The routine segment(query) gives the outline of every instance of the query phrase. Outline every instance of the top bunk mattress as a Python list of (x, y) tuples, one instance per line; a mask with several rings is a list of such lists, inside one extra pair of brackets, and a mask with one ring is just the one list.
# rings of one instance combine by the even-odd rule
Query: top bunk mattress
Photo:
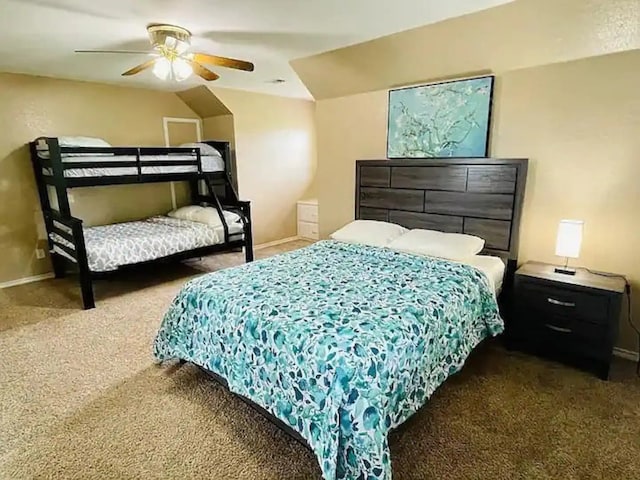
[[(137, 167), (119, 167), (115, 164), (119, 161), (124, 162), (136, 161), (136, 155), (126, 155), (110, 156), (106, 155), (86, 156), (62, 156), (62, 162), (81, 162), (86, 163), (97, 162), (101, 163), (113, 161), (114, 167), (78, 168), (68, 169), (64, 171), (65, 177), (71, 178), (136, 175), (138, 174)], [(197, 171), (197, 166), (193, 165), (187, 165), (183, 166), (143, 166), (140, 173), (147, 174), (159, 174), (188, 173)], [(221, 172), (225, 170), (225, 166), (223, 158), (218, 155), (201, 155), (202, 172)], [(148, 161), (160, 161), (164, 160), (181, 161), (191, 161), (196, 158), (192, 155), (140, 155), (141, 163)]]

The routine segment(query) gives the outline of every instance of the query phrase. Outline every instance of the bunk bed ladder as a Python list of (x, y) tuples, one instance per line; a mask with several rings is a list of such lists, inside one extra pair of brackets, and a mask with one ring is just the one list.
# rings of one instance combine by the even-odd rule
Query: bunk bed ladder
[(209, 176), (205, 176), (205, 181), (208, 192), (219, 215), (221, 220), (224, 232), (224, 239), (225, 243), (229, 243), (229, 231), (228, 226), (226, 220), (224, 216), (224, 211), (222, 207), (221, 203), (215, 191), (215, 189), (211, 179)]
[[(63, 278), (66, 273), (66, 263), (70, 262), (76, 265), (78, 269), (83, 304), (85, 309), (90, 309), (95, 307), (91, 276), (87, 260), (82, 221), (72, 216), (70, 206), (66, 180), (61, 163), (51, 159), (60, 157), (60, 146), (56, 138), (46, 139), (49, 153), (49, 159), (42, 159), (38, 158), (37, 142), (30, 142), (30, 152), (47, 235), (47, 240), (54, 273), (56, 278)], [(49, 195), (48, 184), (54, 188), (57, 209), (52, 206)], [(42, 169), (46, 165), (52, 173), (48, 182)]]
[(232, 179), (229, 172), (225, 171), (224, 176), (225, 174), (225, 198), (233, 202), (238, 202), (239, 200), (238, 194), (233, 185)]
[(35, 175), (38, 192), (41, 204), (41, 209), (43, 215), (49, 250), (55, 277), (60, 278), (65, 277), (65, 269), (64, 260), (58, 256), (53, 254), (53, 249), (54, 245), (50, 235), (54, 230), (53, 220), (49, 214), (52, 210), (46, 183), (43, 177), (42, 167), (38, 163), (36, 142), (31, 142), (29, 146)]
[[(224, 181), (225, 179), (225, 197), (226, 207), (235, 207), (240, 214), (243, 224), (245, 258), (246, 262), (250, 262), (254, 260), (253, 249), (252, 224), (251, 219), (250, 202), (240, 201), (232, 184), (230, 176), (225, 172)], [(223, 226), (225, 237), (225, 242), (229, 242), (229, 235), (228, 226), (224, 214), (224, 210), (218, 196), (215, 191), (215, 185), (212, 177), (208, 175), (204, 175), (204, 179), (207, 190), (209, 194), (209, 198), (213, 200), (213, 204), (219, 215)]]

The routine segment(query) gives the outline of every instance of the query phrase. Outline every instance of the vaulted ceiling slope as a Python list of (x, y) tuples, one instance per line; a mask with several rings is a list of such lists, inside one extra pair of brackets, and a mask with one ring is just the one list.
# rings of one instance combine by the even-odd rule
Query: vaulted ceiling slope
[[(216, 69), (221, 76), (215, 86), (249, 90), (279, 95), (310, 98), (309, 92), (290, 66), (290, 60), (353, 44), (502, 4), (512, 0), (303, 0), (182, 0), (178, 1), (154, 0), (120, 0), (98, 1), (76, 0), (0, 0), (0, 71), (140, 86), (161, 89), (182, 90), (204, 83), (196, 77), (181, 83), (159, 81), (149, 70), (130, 78), (121, 78), (120, 73), (146, 60), (146, 55), (74, 54), (74, 49), (105, 49), (148, 50), (149, 44), (145, 28), (148, 23), (171, 23), (185, 27), (193, 33), (193, 50), (252, 61), (255, 65), (255, 72), (249, 73), (225, 69)], [(285, 83), (272, 83), (276, 79), (284, 79)]]
[(178, 97), (199, 116), (204, 119), (210, 117), (233, 114), (228, 108), (207, 86), (201, 85), (183, 91), (177, 92)]
[(343, 96), (409, 84), (491, 72), (495, 73), (636, 49), (640, 49), (640, 0), (517, 0), (505, 5), (392, 35), (345, 48), (292, 61), (292, 66), (316, 100)]

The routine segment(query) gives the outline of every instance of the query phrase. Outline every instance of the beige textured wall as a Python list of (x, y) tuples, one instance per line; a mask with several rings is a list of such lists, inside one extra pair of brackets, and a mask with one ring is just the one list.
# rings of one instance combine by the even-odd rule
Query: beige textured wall
[[(314, 107), (313, 102), (235, 90), (210, 87), (214, 94), (233, 112), (239, 193), (241, 199), (252, 201), (252, 213), (254, 225), (254, 243), (259, 244), (296, 235), (296, 201), (304, 197), (312, 183), (316, 167), (316, 153)], [(209, 120), (205, 120), (205, 131), (215, 125)]]
[(237, 166), (235, 140), (235, 128), (234, 119), (232, 114), (226, 114), (224, 115), (219, 115), (206, 118), (203, 119), (203, 138), (206, 140), (211, 140), (226, 141), (230, 143), (231, 167), (232, 177), (234, 181), (234, 186), (237, 187)]
[[(83, 135), (100, 137), (115, 145), (164, 145), (162, 116), (198, 118), (175, 94), (22, 75), (0, 74), (0, 186), (0, 249), (3, 253), (3, 260), (0, 264), (0, 283), (50, 271), (49, 259), (39, 260), (35, 258), (35, 247), (46, 248), (46, 241), (38, 238), (38, 225), (42, 222), (32, 169), (26, 144), (39, 136)], [(99, 224), (133, 219), (168, 211), (172, 205), (168, 183), (155, 185), (100, 187), (73, 190), (72, 212), (90, 224)]]
[[(167, 129), (169, 145), (176, 147), (188, 143), (193, 143), (198, 141), (198, 125), (193, 122), (167, 121)], [(188, 205), (191, 200), (189, 182), (172, 182), (177, 207)], [(204, 128), (201, 123), (200, 128)]]
[[(586, 221), (581, 256), (576, 263), (589, 267), (628, 275), (637, 292), (640, 287), (640, 230), (637, 225), (640, 208), (640, 99), (637, 93), (640, 64), (640, 50), (565, 63), (514, 71), (498, 76), (496, 84), (491, 151), (493, 156), (531, 158), (521, 232), (520, 259), (557, 262), (554, 251), (558, 221), (563, 218), (577, 218)], [(387, 91), (373, 92), (317, 102), (319, 211), (321, 236), (325, 236), (353, 218), (355, 160), (386, 157)], [(637, 340), (624, 320), (621, 324), (619, 346), (637, 351)], [(635, 309), (640, 312), (640, 297), (636, 296)]]
[(235, 136), (234, 118), (232, 114), (225, 115), (221, 115), (205, 118), (203, 121), (203, 135), (205, 140), (214, 140), (227, 141), (231, 143), (231, 147), (234, 148)]

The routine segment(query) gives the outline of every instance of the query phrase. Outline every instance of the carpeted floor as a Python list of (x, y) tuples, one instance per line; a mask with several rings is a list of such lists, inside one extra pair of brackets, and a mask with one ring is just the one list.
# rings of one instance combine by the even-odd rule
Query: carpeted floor
[[(193, 275), (242, 262), (241, 254), (228, 254), (193, 263), (131, 273), (98, 283), (96, 310), (80, 311), (79, 297), (71, 280), (51, 280), (0, 291), (0, 479), (66, 478), (89, 479), (319, 479), (320, 473), (314, 456), (191, 366), (155, 366), (151, 354), (152, 339), (163, 313), (182, 283)], [(395, 479), (640, 479), (640, 382), (633, 377), (633, 365), (617, 361), (610, 383), (559, 365), (520, 354), (507, 353), (494, 342), (473, 353), (462, 372), (446, 382), (419, 413), (390, 438)], [(305, 245), (298, 242), (258, 252), (260, 257)]]

